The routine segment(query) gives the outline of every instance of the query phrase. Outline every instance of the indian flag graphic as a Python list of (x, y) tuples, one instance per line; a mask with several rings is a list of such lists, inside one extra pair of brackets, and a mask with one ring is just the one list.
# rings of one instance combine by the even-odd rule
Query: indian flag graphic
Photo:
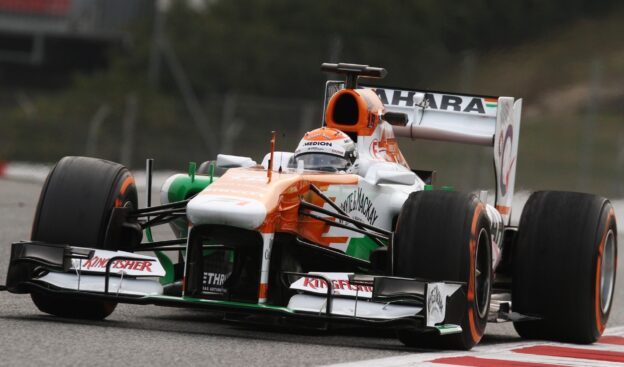
[(497, 106), (498, 99), (496, 98), (483, 98), (484, 102), (485, 102), (485, 106), (491, 108), (496, 108)]

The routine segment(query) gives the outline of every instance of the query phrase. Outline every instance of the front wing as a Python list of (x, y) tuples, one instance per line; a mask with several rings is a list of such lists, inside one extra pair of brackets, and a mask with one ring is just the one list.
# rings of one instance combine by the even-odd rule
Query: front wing
[[(287, 306), (239, 302), (183, 296), (172, 296), (164, 295), (157, 276), (163, 276), (157, 258), (118, 252), (106, 252), (108, 258), (104, 259), (101, 250), (49, 244), (38, 242), (19, 242), (12, 245), (6, 290), (13, 293), (48, 293), (76, 299), (106, 300), (132, 304), (150, 304), (175, 307), (198, 308), (243, 316), (264, 315), (287, 324), (292, 320), (297, 325), (325, 329), (334, 324), (353, 324), (397, 328), (407, 328), (444, 334), (462, 332), (460, 325), (466, 310), (466, 283), (448, 282), (432, 282), (420, 279), (411, 279), (394, 277), (337, 273), (280, 273), (284, 279), (297, 279), (290, 284), (293, 294)], [(304, 279), (312, 279), (325, 286), (320, 289), (307, 289), (301, 285)], [(86, 269), (79, 264), (93, 263), (98, 256), (103, 269)], [(155, 265), (147, 266), (144, 262), (150, 262)]]

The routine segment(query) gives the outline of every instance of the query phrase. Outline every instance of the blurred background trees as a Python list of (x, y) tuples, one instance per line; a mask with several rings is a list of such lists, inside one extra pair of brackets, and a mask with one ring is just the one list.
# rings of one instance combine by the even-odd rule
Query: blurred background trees
[[(595, 191), (604, 195), (624, 195), (624, 87), (624, 7), (618, 1), (562, 0), (551, 1), (437, 0), (383, 2), (367, 0), (326, 1), (278, 0), (246, 1), (203, 0), (166, 2), (103, 0), (0, 0), (0, 160), (57, 161), (61, 156), (89, 154), (139, 167), (146, 157), (154, 157), (158, 168), (183, 168), (188, 160), (200, 161), (212, 159), (217, 152), (246, 155), (260, 160), (267, 149), (268, 131), (279, 130), (278, 149), (292, 150), (302, 133), (320, 124), (324, 81), (331, 77), (318, 71), (324, 61), (359, 63), (385, 67), (390, 73), (381, 84), (489, 95), (508, 95), (525, 98), (517, 185), (521, 188), (565, 189)], [(402, 149), (414, 168), (437, 168), (441, 181), (463, 189), (492, 186), (491, 150), (440, 143), (403, 141)]]

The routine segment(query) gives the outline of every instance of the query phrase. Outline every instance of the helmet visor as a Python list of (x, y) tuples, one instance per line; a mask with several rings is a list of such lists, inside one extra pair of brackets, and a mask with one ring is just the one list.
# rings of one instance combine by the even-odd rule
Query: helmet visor
[(309, 170), (313, 170), (329, 172), (345, 171), (352, 163), (346, 158), (334, 155), (321, 153), (306, 153), (293, 157), (289, 163), (289, 168), (296, 168), (299, 160), (303, 161), (304, 169)]

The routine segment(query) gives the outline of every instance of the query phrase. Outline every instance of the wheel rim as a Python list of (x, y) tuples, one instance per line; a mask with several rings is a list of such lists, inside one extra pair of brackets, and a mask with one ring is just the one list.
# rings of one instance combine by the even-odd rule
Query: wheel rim
[(480, 318), (484, 318), (488, 311), (488, 305), (490, 296), (491, 274), (491, 266), (488, 255), (489, 252), (487, 246), (489, 246), (488, 235), (487, 231), (483, 227), (479, 233), (479, 235), (477, 243), (475, 267), (475, 297), (478, 314)]
[(614, 288), (615, 280), (615, 263), (616, 259), (615, 250), (615, 237), (612, 230), (609, 230), (606, 237), (603, 253), (601, 259), (600, 290), (600, 302), (602, 313), (606, 314), (610, 306)]

